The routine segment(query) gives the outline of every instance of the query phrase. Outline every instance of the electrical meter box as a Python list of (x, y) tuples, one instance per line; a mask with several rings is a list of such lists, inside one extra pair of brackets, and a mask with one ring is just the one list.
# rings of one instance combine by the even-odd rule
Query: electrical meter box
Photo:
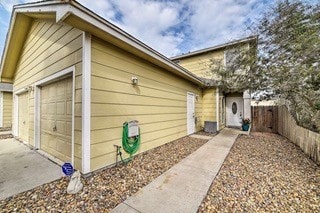
[(134, 137), (139, 135), (139, 122), (136, 120), (131, 120), (133, 121), (129, 121), (128, 124), (128, 137)]

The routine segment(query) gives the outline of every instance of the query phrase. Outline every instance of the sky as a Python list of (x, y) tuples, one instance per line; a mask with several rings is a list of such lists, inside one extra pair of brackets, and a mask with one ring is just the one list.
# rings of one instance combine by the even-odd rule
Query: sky
[[(270, 5), (274, 3), (274, 0), (77, 0), (80, 3), (146, 44), (164, 55), (170, 57), (231, 41), (232, 40), (243, 38), (252, 35), (246, 28), (257, 20)], [(0, 55), (2, 54), (6, 35), (10, 21), (12, 6), (16, 4), (40, 1), (38, 0), (0, 0)]]

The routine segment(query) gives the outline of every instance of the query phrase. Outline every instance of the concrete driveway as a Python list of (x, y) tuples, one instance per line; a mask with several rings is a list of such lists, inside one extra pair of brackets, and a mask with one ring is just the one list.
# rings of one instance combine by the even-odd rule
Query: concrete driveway
[(35, 151), (31, 150), (25, 145), (19, 142), (12, 138), (0, 140), (0, 200), (4, 199), (13, 195), (32, 189), (36, 187), (55, 180), (63, 176), (61, 169), (61, 167), (55, 164)]

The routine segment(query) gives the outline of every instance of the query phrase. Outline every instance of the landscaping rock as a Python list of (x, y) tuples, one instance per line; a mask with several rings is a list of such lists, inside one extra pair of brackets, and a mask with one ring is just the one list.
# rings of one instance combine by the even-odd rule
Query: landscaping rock
[(46, 184), (31, 190), (0, 201), (0, 206), (1, 212), (93, 212), (105, 212), (112, 209), (117, 205), (135, 193), (148, 184), (157, 177), (179, 162), (184, 158), (196, 150), (208, 141), (195, 138), (185, 137), (135, 156), (133, 161), (126, 164), (122, 164), (116, 167), (106, 169), (102, 171), (96, 172), (92, 175), (86, 178), (80, 178), (83, 185), (82, 191), (77, 194), (67, 194), (66, 190), (69, 182), (69, 178), (65, 177), (51, 183)]
[(253, 133), (252, 136), (243, 135), (238, 138), (230, 152), (219, 173), (215, 179), (200, 207), (198, 212), (320, 212), (320, 168), (312, 161), (295, 145), (283, 137), (278, 135), (266, 133)]

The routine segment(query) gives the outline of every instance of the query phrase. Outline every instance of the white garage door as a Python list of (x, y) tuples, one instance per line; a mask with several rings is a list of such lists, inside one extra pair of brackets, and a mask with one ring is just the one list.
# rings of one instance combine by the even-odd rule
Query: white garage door
[(40, 148), (51, 155), (65, 162), (71, 162), (71, 144), (72, 138), (71, 134), (72, 128), (72, 78), (71, 77), (52, 83), (41, 88), (41, 103), (40, 136), (41, 134), (40, 143)]
[(18, 137), (22, 140), (26, 142), (29, 142), (29, 107), (28, 92), (21, 94), (18, 97)]

